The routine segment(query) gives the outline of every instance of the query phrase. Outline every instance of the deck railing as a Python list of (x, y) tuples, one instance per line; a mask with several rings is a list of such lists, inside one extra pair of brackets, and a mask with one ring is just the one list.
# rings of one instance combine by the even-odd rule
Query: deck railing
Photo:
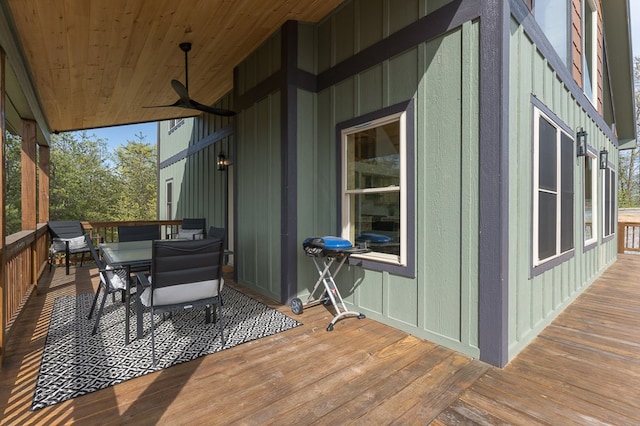
[[(37, 291), (37, 282), (48, 263), (49, 257), (49, 236), (47, 224), (39, 224), (35, 231), (23, 231), (7, 236), (5, 247), (0, 247), (0, 303), (0, 367), (2, 363), (6, 343), (10, 340), (12, 326), (31, 294)], [(181, 219), (171, 221), (142, 221), (120, 222), (83, 222), (84, 229), (93, 238), (95, 243), (117, 241), (117, 226), (149, 225), (154, 224), (160, 226), (162, 238), (169, 238), (177, 232)]]
[(46, 260), (47, 230), (46, 225), (41, 225), (37, 231), (24, 231), (8, 236), (4, 254), (6, 273), (6, 281), (3, 287), (5, 298), (4, 324), (10, 327), (21, 305), (37, 283), (37, 278), (41, 272), (42, 266)]
[(158, 225), (160, 228), (160, 234), (162, 238), (168, 238), (177, 233), (178, 229), (182, 222), (181, 220), (154, 220), (150, 221), (137, 221), (119, 222), (115, 221), (99, 222), (82, 222), (83, 227), (87, 233), (91, 236), (95, 243), (104, 242), (117, 242), (118, 238), (118, 226), (125, 226)]
[(622, 254), (626, 253), (629, 254), (636, 254), (640, 253), (640, 222), (618, 222), (618, 253)]

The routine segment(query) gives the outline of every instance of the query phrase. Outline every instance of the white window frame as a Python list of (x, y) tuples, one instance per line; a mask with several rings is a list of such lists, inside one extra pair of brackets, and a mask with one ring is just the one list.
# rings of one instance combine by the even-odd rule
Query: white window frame
[[(616, 206), (617, 199), (616, 195), (617, 191), (617, 175), (614, 169), (608, 165), (606, 169), (601, 169), (602, 183), (602, 230), (602, 237), (605, 239), (615, 235), (616, 231), (615, 220), (617, 211)], [(608, 199), (606, 196), (606, 180), (608, 174), (611, 178), (609, 184), (610, 195)], [(605, 223), (607, 216), (607, 209), (609, 209), (609, 224)], [(610, 229), (611, 233), (607, 233), (607, 229)]]
[(166, 217), (165, 220), (172, 220), (173, 214), (173, 200), (174, 196), (173, 192), (173, 178), (165, 179), (165, 213)]
[(179, 118), (177, 119), (172, 119), (168, 120), (168, 134), (170, 134), (173, 132), (178, 128), (185, 122), (184, 118)]
[[(358, 256), (372, 261), (388, 263), (402, 266), (406, 266), (408, 261), (407, 228), (408, 221), (407, 208), (407, 123), (407, 112), (403, 111), (343, 129), (341, 133), (341, 141), (342, 163), (341, 172), (342, 212), (342, 237), (351, 241), (356, 240), (351, 232), (350, 203), (351, 195), (360, 194), (390, 192), (400, 192), (400, 224), (399, 237), (400, 243), (399, 256), (387, 253), (373, 252)], [(348, 136), (363, 130), (391, 123), (399, 121), (400, 133), (400, 187), (377, 188), (373, 189), (347, 189), (348, 164), (347, 141)]]
[[(593, 244), (597, 242), (599, 233), (598, 228), (599, 210), (598, 206), (599, 194), (598, 188), (599, 162), (596, 153), (588, 151), (584, 158), (585, 160), (585, 167), (583, 171), (583, 196), (584, 244), (586, 246)], [(591, 209), (591, 219), (590, 223), (591, 229), (591, 238), (587, 239), (586, 229), (587, 225), (586, 198), (586, 163), (591, 162), (591, 168), (592, 172), (591, 177), (591, 194), (592, 198)]]
[[(561, 146), (563, 133), (573, 142), (573, 158), (575, 158), (575, 138), (561, 126), (557, 121), (534, 106), (533, 123), (533, 186), (532, 237), (533, 245), (532, 250), (534, 267), (539, 266), (558, 258), (575, 251), (575, 244), (569, 249), (562, 251), (561, 247), (562, 239), (562, 212), (561, 208), (562, 168)], [(541, 259), (539, 253), (539, 192), (544, 191), (540, 187), (539, 167), (540, 163), (539, 132), (539, 124), (540, 118), (543, 118), (556, 129), (556, 176), (557, 178), (556, 189), (557, 198), (556, 203), (556, 249), (554, 255)], [(571, 212), (575, 220), (575, 179), (573, 196), (574, 194), (573, 208)], [(574, 239), (576, 234), (572, 231)]]
[[(582, 65), (583, 89), (587, 98), (592, 102), (592, 104), (597, 106), (598, 96), (598, 14), (596, 5), (594, 0), (582, 0), (582, 15)], [(587, 34), (591, 35), (590, 39), (591, 49), (587, 53)], [(591, 28), (587, 29), (587, 14), (590, 14), (591, 24)], [(587, 63), (590, 59), (590, 63), (591, 73), (588, 72)]]

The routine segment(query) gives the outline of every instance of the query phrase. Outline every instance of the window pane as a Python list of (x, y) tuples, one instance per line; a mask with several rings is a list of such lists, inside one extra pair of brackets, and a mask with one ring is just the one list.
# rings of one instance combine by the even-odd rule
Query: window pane
[(561, 184), (563, 192), (571, 192), (573, 195), (574, 165), (574, 159), (573, 140), (564, 133), (561, 133)]
[(589, 156), (585, 156), (584, 165), (584, 222), (584, 236), (585, 240), (589, 240), (594, 237), (593, 228), (593, 176), (594, 172), (593, 167), (594, 162), (593, 158)]
[(376, 188), (394, 186), (399, 186), (400, 182), (400, 124), (398, 120), (387, 124), (353, 133), (347, 136), (347, 189), (351, 190), (356, 189)]
[(539, 188), (557, 192), (557, 158), (556, 129), (548, 121), (540, 116), (539, 123)]
[(534, 16), (541, 29), (564, 63), (568, 64), (568, 29), (568, 6), (569, 2), (556, 0), (535, 0)]
[(573, 227), (574, 223), (573, 208), (573, 193), (564, 193), (563, 191), (561, 201), (561, 253), (574, 248)]
[(399, 255), (400, 241), (400, 194), (398, 190), (393, 192), (358, 194), (350, 194), (350, 239), (360, 244), (366, 243), (368, 247), (377, 252)]
[(574, 247), (574, 240), (573, 236), (574, 228), (574, 190), (573, 186), (574, 176), (574, 171), (573, 167), (574, 163), (573, 145), (573, 141), (566, 133), (561, 133), (561, 185), (562, 189), (561, 194), (561, 252), (564, 252)]
[(604, 185), (605, 189), (604, 200), (604, 235), (607, 236), (611, 234), (610, 229), (610, 222), (611, 202), (610, 181), (610, 177), (609, 170), (605, 170), (605, 181)]
[(556, 255), (556, 204), (557, 196), (554, 194), (539, 192), (539, 213), (538, 236), (538, 255), (540, 260)]
[(610, 192), (611, 196), (610, 203), (611, 208), (610, 219), (610, 230), (609, 234), (613, 234), (615, 232), (616, 222), (616, 204), (615, 206), (616, 177), (615, 173), (613, 169), (607, 169), (610, 174)]
[(595, 49), (594, 42), (595, 38), (594, 29), (595, 10), (593, 8), (590, 0), (584, 0), (584, 35), (583, 40), (584, 44), (583, 65), (584, 91), (589, 99), (593, 99), (593, 87), (594, 89), (593, 79), (595, 75), (593, 68), (593, 60)]

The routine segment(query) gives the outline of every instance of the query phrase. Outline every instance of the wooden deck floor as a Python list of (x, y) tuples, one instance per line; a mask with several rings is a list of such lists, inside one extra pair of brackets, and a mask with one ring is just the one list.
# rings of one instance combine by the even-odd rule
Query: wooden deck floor
[[(34, 296), (19, 319), (0, 374), (0, 424), (267, 424), (440, 424), (640, 424), (640, 256), (621, 256), (619, 260), (505, 369), (497, 369), (447, 349), (370, 320), (345, 319), (339, 322), (332, 333), (324, 330), (332, 315), (322, 306), (309, 308), (299, 318), (304, 326), (217, 353), (34, 412), (29, 411), (53, 299), (63, 295), (91, 291), (96, 269), (79, 268), (66, 277), (62, 268), (44, 276), (38, 296)], [(275, 306), (291, 316), (289, 307)]]

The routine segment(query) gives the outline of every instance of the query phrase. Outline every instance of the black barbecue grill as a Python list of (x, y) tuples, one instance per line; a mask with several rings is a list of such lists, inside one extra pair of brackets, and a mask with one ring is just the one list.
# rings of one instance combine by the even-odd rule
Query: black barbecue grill
[[(354, 247), (350, 241), (338, 237), (327, 236), (323, 237), (310, 237), (305, 239), (302, 244), (305, 254), (313, 259), (319, 277), (304, 304), (300, 298), (294, 298), (291, 302), (292, 311), (296, 314), (301, 314), (304, 308), (322, 303), (326, 305), (333, 304), (336, 314), (328, 326), (326, 331), (332, 331), (335, 323), (342, 318), (349, 316), (355, 316), (360, 319), (365, 319), (365, 314), (348, 310), (339, 291), (335, 282), (335, 278), (346, 261), (351, 255), (369, 253), (370, 249)], [(318, 291), (322, 282), (325, 289), (320, 293)], [(332, 267), (337, 260), (337, 265), (332, 271)], [(315, 298), (317, 291), (321, 297)]]

